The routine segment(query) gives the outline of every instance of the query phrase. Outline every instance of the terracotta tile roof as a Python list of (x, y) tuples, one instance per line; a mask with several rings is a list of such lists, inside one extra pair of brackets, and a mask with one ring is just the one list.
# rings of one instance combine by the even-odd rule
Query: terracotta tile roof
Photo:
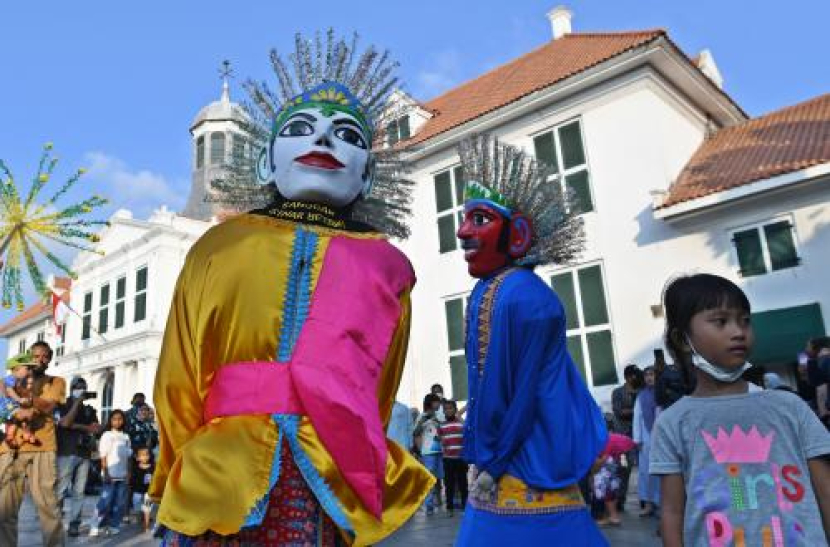
[[(51, 316), (51, 300), (37, 302), (29, 307), (0, 327), (0, 335), (4, 335), (22, 325), (42, 315), (47, 316)], [(55, 277), (55, 289), (64, 291), (61, 297), (65, 302), (69, 302), (70, 293), (68, 292), (71, 286), (71, 279), (63, 277)]]
[(649, 30), (645, 31), (608, 33), (573, 33), (552, 41), (516, 59), (498, 67), (427, 102), (422, 106), (434, 115), (404, 146), (419, 143), (554, 84), (632, 49), (641, 46), (666, 35), (665, 30)]
[(703, 142), (671, 187), (662, 207), (666, 207), (775, 176), (803, 169), (815, 165), (830, 162), (830, 93), (721, 130)]

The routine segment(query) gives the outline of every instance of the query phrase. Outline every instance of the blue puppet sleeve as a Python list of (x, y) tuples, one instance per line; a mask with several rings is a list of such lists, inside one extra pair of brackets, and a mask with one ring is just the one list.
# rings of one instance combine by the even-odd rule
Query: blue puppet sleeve
[(493, 316), (491, 335), (486, 358), (477, 413), (476, 458), (478, 466), (496, 478), (508, 473), (535, 487), (549, 489), (571, 485), (582, 478), (604, 446), (607, 436), (601, 413), (569, 356), (566, 347), (564, 310), (556, 295), (530, 271), (508, 278), (501, 290)]

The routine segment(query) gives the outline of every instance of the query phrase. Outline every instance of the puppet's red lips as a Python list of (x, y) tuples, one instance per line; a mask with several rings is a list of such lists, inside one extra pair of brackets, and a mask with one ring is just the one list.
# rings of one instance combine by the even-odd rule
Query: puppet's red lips
[(294, 161), (311, 167), (334, 170), (343, 168), (345, 165), (338, 161), (335, 157), (330, 154), (321, 152), (311, 152), (301, 156), (297, 157)]

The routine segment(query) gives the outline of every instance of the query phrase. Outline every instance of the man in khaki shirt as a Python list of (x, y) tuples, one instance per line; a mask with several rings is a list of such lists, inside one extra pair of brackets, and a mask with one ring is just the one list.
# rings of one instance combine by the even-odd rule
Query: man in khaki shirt
[(57, 444), (54, 417), (54, 411), (57, 404), (64, 404), (66, 397), (66, 385), (64, 379), (47, 375), (46, 370), (52, 357), (52, 350), (46, 342), (39, 341), (31, 346), (33, 365), (34, 389), (33, 407), (29, 409), (19, 409), (14, 415), (19, 419), (28, 419), (36, 437), (37, 443), (25, 443), (20, 428), (16, 439), (18, 448), (13, 450), (4, 441), (0, 447), (0, 544), (4, 547), (16, 547), (18, 536), (18, 515), (25, 491), (27, 476), (31, 495), (38, 510), (44, 546), (48, 547), (65, 545), (64, 532), (56, 492), (57, 471), (56, 462)]

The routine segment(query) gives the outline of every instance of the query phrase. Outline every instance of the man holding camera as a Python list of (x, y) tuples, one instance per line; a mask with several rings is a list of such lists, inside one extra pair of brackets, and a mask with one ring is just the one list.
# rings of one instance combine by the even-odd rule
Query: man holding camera
[(65, 404), (58, 406), (60, 418), (57, 430), (58, 499), (62, 502), (69, 500), (65, 509), (70, 519), (68, 535), (74, 537), (79, 535), (85, 487), (87, 481), (94, 442), (94, 436), (100, 432), (100, 427), (95, 409), (83, 402), (96, 397), (96, 393), (88, 392), (86, 381), (82, 378), (75, 378), (71, 383), (70, 397)]

